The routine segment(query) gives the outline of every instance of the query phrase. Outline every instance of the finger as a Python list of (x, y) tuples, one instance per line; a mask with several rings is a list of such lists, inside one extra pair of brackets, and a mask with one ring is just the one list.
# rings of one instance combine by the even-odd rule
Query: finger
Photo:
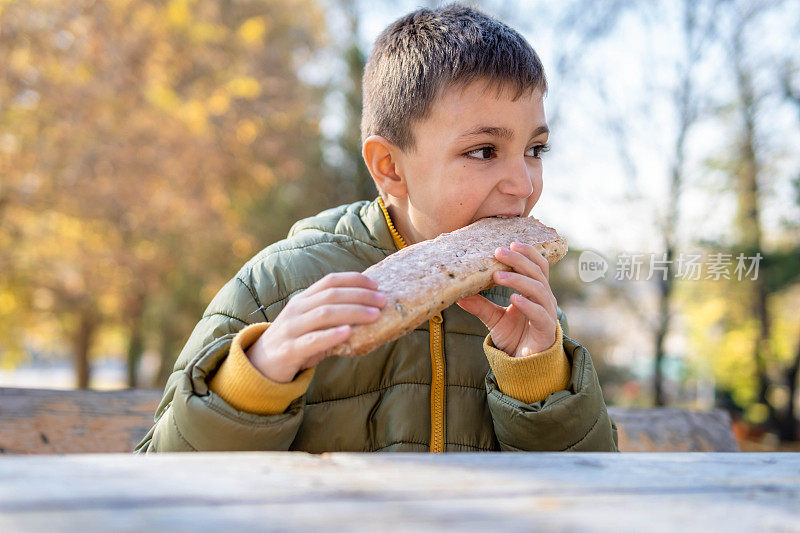
[(519, 294), (512, 294), (511, 299), (511, 303), (532, 323), (534, 328), (543, 332), (549, 332), (551, 328), (555, 326), (555, 320), (549, 312), (541, 305)]
[[(509, 264), (509, 266), (516, 267), (518, 263), (522, 268), (526, 268), (527, 271), (517, 270), (522, 273), (526, 273), (532, 277), (538, 277), (533, 275), (534, 269), (531, 265), (523, 266), (528, 262), (533, 263), (543, 275), (544, 280), (549, 280), (549, 263), (534, 246), (529, 245), (516, 242), (512, 242), (509, 248), (501, 248), (501, 255), (506, 256), (512, 261), (518, 262), (514, 265)], [(505, 263), (500, 257), (496, 257), (500, 260)], [(527, 260), (523, 262), (522, 258)]]
[(538, 265), (544, 274), (545, 278), (549, 280), (549, 270), (550, 264), (536, 247), (523, 243), (515, 242), (511, 242), (511, 249), (521, 253)]
[(477, 294), (472, 296), (461, 299), (456, 302), (461, 308), (477, 317), (491, 330), (500, 320), (504, 316), (505, 308), (494, 303), (482, 296)]
[(515, 290), (528, 299), (541, 305), (550, 312), (552, 312), (552, 316), (556, 317), (556, 308), (555, 299), (548, 285), (536, 279), (533, 279), (515, 272), (496, 271), (493, 275), (498, 284), (511, 288)]
[(301, 313), (306, 312), (321, 306), (331, 304), (357, 304), (374, 307), (381, 309), (386, 306), (387, 300), (386, 295), (378, 291), (364, 288), (340, 287), (333, 287), (311, 295), (297, 303), (297, 312)]
[(328, 274), (308, 287), (302, 294), (306, 297), (332, 287), (359, 287), (375, 290), (379, 287), (375, 281), (360, 273), (356, 272), (338, 272)]
[(297, 353), (299, 357), (308, 358), (335, 346), (345, 341), (350, 337), (352, 329), (349, 325), (344, 325), (322, 330), (318, 330), (307, 333), (297, 338), (292, 344), (292, 350)]
[(513, 270), (519, 273), (540, 281), (543, 283), (549, 283), (548, 279), (544, 272), (539, 265), (520, 252), (506, 248), (498, 248), (495, 252), (495, 258), (502, 263), (508, 266)]
[(332, 304), (318, 307), (295, 317), (287, 325), (287, 330), (290, 336), (298, 337), (309, 332), (344, 325), (356, 325), (372, 323), (379, 318), (380, 310), (375, 307), (352, 304)]

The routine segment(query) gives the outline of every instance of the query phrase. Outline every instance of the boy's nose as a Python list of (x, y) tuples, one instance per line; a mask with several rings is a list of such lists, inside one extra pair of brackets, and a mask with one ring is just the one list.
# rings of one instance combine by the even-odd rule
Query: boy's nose
[(533, 182), (531, 172), (524, 158), (515, 162), (507, 168), (506, 177), (502, 183), (503, 187), (499, 190), (506, 194), (510, 194), (523, 199), (527, 198), (533, 194)]

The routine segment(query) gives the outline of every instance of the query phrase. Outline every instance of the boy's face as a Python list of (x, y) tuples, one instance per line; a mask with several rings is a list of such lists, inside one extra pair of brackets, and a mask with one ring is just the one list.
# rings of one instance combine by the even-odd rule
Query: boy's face
[(400, 231), (415, 242), (432, 238), (467, 225), (483, 217), (499, 215), (527, 216), (542, 193), (542, 164), (540, 153), (549, 138), (541, 91), (526, 92), (515, 101), (513, 92), (505, 88), (498, 90), (480, 79), (462, 90), (451, 88), (435, 101), (430, 116), (414, 125), (415, 149), (395, 152), (396, 171), (405, 181), (407, 197), (397, 199)]

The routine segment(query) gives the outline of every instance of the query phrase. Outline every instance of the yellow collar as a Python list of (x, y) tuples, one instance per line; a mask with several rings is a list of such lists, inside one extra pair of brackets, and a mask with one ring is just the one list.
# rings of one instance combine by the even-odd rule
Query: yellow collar
[(382, 197), (378, 196), (378, 201), (380, 206), (389, 228), (390, 232), (395, 243), (399, 250), (407, 246), (404, 240), (395, 227), (392, 221), (389, 213), (383, 201)]

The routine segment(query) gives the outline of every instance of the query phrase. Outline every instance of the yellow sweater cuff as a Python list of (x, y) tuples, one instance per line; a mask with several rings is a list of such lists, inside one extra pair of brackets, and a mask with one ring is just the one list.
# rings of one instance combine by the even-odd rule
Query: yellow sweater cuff
[(211, 390), (236, 409), (260, 415), (282, 414), (291, 402), (306, 392), (314, 373), (314, 367), (301, 372), (289, 383), (276, 382), (261, 374), (250, 361), (245, 352), (271, 324), (268, 323), (256, 323), (243, 328), (234, 338), (228, 355), (209, 384)]
[(567, 388), (571, 378), (571, 367), (563, 347), (563, 336), (560, 324), (556, 321), (556, 341), (551, 347), (542, 352), (522, 357), (512, 357), (493, 345), (491, 335), (487, 335), (484, 344), (484, 350), (495, 376), (500, 391), (504, 394), (526, 403), (533, 403), (544, 399), (550, 394)]

